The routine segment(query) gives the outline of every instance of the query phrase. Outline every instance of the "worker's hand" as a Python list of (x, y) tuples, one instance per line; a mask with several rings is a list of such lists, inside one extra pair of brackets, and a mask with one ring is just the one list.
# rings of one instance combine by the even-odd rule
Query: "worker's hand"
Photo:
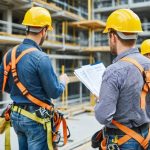
[(100, 98), (98, 97), (96, 97), (96, 102), (99, 102), (100, 100)]
[(60, 74), (59, 80), (60, 78), (60, 82), (65, 83), (65, 85), (69, 83), (69, 76), (68, 78), (67, 74), (62, 74), (61, 76)]

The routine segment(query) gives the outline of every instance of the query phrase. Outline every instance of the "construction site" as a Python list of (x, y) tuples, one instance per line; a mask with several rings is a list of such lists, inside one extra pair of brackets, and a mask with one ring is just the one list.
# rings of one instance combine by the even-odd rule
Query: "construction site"
[[(114, 57), (110, 52), (107, 34), (103, 34), (103, 31), (106, 25), (106, 21), (111, 12), (119, 8), (129, 8), (135, 12), (140, 18), (142, 22), (142, 27), (144, 32), (140, 33), (137, 42), (138, 48), (142, 41), (150, 37), (150, 17), (149, 12), (150, 4), (150, 0), (0, 0), (0, 62), (2, 62), (2, 58), (7, 51), (14, 46), (22, 42), (26, 35), (25, 28), (22, 24), (23, 17), (26, 11), (33, 6), (37, 6), (45, 8), (50, 12), (53, 22), (52, 20), (53, 31), (49, 32), (46, 40), (42, 46), (42, 50), (49, 55), (55, 72), (58, 76), (63, 73), (66, 73), (69, 77), (70, 81), (61, 97), (53, 100), (54, 105), (62, 112), (67, 120), (68, 125), (70, 129), (71, 135), (67, 144), (58, 148), (61, 150), (93, 150), (90, 142), (92, 135), (103, 127), (96, 120), (94, 114), (94, 108), (96, 101), (95, 97), (79, 80), (74, 74), (74, 70), (84, 65), (92, 64), (98, 62), (103, 62), (104, 66), (106, 67), (111, 64)], [(4, 93), (1, 97), (0, 106), (1, 111), (10, 103), (12, 102), (8, 94)], [(13, 129), (11, 127), (11, 150), (19, 150), (17, 138)], [(0, 150), (4, 150), (5, 136), (3, 133), (0, 137)]]

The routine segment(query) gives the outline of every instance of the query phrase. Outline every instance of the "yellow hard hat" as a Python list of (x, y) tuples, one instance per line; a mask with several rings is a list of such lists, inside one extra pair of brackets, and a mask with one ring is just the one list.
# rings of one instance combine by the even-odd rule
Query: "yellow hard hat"
[(150, 39), (146, 39), (148, 40), (144, 40), (141, 45), (141, 54), (144, 54), (142, 55), (149, 53), (150, 53)]
[(40, 7), (33, 7), (29, 9), (26, 13), (23, 21), (22, 24), (27, 26), (36, 27), (41, 27), (48, 26), (48, 30), (52, 30), (53, 29), (52, 26), (52, 21), (49, 11), (44, 8)]
[(119, 32), (134, 33), (142, 32), (141, 22), (139, 18), (132, 10), (128, 9), (119, 9), (117, 10), (110, 14), (110, 15), (107, 20), (105, 29), (104, 29), (103, 33), (108, 33), (110, 29), (113, 29)]

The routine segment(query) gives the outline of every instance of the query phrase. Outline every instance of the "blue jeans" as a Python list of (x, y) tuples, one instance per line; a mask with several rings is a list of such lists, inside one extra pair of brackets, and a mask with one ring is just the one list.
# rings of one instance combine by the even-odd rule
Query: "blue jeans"
[[(19, 150), (48, 150), (47, 139), (47, 134), (45, 129), (44, 131), (43, 125), (38, 123), (16, 112), (11, 112), (11, 122), (14, 129), (18, 137), (19, 146)], [(28, 106), (31, 113), (35, 111), (35, 106)]]
[[(143, 149), (138, 142), (133, 139), (130, 139), (130, 140), (123, 144), (124, 145), (119, 146), (119, 149), (122, 150), (143, 150)], [(108, 137), (107, 146), (110, 144), (112, 144), (112, 139), (116, 138), (115, 137), (114, 135), (109, 135)], [(146, 129), (142, 131), (141, 134), (142, 136), (146, 138), (146, 137), (148, 133), (148, 129)], [(122, 137), (124, 135), (118, 135), (118, 139)], [(150, 150), (150, 146), (149, 145), (147, 150)]]

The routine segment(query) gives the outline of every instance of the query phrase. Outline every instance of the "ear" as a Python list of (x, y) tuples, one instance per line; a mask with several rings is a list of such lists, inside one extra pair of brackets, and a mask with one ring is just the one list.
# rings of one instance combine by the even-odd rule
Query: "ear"
[(118, 40), (119, 42), (119, 40), (116, 34), (113, 34), (113, 41), (115, 44)]
[(41, 32), (42, 36), (46, 34), (46, 28), (43, 28)]
[(111, 33), (111, 38), (110, 39), (112, 43), (113, 41), (113, 44), (116, 40), (115, 34)]

